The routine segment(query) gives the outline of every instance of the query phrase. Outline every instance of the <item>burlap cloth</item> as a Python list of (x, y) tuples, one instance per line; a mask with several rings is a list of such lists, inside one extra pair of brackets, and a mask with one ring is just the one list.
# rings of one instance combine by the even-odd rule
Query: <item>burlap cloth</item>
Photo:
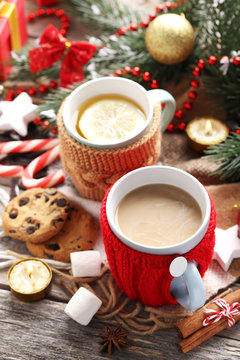
[(140, 167), (156, 164), (160, 154), (161, 135), (160, 131), (161, 109), (160, 104), (156, 104), (154, 108), (154, 114), (153, 121), (150, 128), (145, 135), (131, 145), (125, 147), (113, 149), (99, 149), (81, 144), (71, 137), (67, 132), (64, 125), (62, 117), (63, 103), (58, 113), (57, 121), (60, 143), (60, 151), (62, 164), (65, 171), (71, 178), (76, 188), (83, 197), (95, 200), (101, 200), (109, 186), (126, 173)]

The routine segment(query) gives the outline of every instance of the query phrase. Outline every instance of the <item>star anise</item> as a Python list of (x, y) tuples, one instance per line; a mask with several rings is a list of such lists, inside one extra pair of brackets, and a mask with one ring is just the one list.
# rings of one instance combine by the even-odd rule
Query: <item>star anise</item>
[(98, 342), (103, 345), (100, 347), (99, 351), (102, 352), (107, 349), (109, 356), (113, 353), (114, 348), (118, 348), (116, 349), (121, 352), (121, 346), (125, 347), (130, 345), (126, 338), (128, 334), (127, 332), (123, 332), (122, 330), (122, 326), (120, 324), (115, 330), (111, 329), (107, 324), (105, 329), (106, 333), (102, 335), (99, 336), (103, 339)]

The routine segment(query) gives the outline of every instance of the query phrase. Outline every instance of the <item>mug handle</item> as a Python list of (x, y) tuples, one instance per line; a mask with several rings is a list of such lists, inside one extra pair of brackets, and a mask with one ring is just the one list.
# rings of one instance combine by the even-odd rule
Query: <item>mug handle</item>
[(174, 277), (171, 283), (170, 287), (170, 291), (171, 295), (175, 298), (177, 302), (185, 308), (191, 310), (195, 310), (201, 307), (205, 304), (206, 296), (204, 287), (202, 279), (198, 270), (197, 265), (195, 261), (191, 261), (187, 262), (187, 261), (184, 257), (180, 257), (186, 260), (186, 268), (182, 275)]
[(165, 103), (165, 106), (163, 110), (162, 115), (160, 127), (161, 132), (164, 132), (171, 121), (175, 113), (176, 108), (176, 104), (175, 100), (172, 95), (168, 92), (164, 90), (160, 89), (154, 89), (148, 91), (148, 95), (150, 100), (153, 106), (156, 102)]

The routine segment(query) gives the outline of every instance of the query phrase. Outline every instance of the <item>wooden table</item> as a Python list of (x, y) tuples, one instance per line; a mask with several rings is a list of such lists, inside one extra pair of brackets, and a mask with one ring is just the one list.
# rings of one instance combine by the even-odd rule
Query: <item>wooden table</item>
[[(7, 269), (0, 271), (0, 329), (1, 333), (0, 348), (0, 359), (7, 360), (27, 360), (40, 359), (53, 360), (58, 359), (62, 360), (73, 359), (77, 360), (96, 359), (104, 359), (110, 357), (105, 353), (99, 353), (99, 333), (105, 332), (105, 323), (94, 318), (87, 327), (82, 326), (72, 320), (64, 313), (64, 309), (71, 296), (59, 284), (59, 278), (55, 275), (53, 287), (49, 295), (43, 300), (32, 303), (25, 303), (19, 300), (11, 294), (7, 281)], [(141, 336), (129, 333), (128, 340), (132, 345), (121, 353), (115, 351), (112, 357), (116, 359), (169, 359), (179, 360), (184, 359), (240, 359), (240, 322), (231, 329), (226, 329), (185, 355), (180, 353), (177, 345), (180, 340), (174, 328), (157, 331), (151, 335)], [(25, 244), (3, 236), (0, 240), (0, 250), (10, 249), (27, 254)], [(28, 26), (29, 43), (39, 36), (49, 21), (47, 17)], [(78, 27), (73, 22), (72, 29), (68, 34), (73, 39), (83, 36), (85, 30)], [(38, 8), (34, 0), (26, 0), (26, 13)], [(149, 1), (144, 5), (149, 7), (157, 1)], [(235, 289), (240, 288), (239, 281), (231, 288)], [(109, 321), (109, 325), (118, 326), (115, 322)], [(58, 27), (58, 23), (55, 18), (52, 23)], [(144, 6), (143, 1), (135, 0), (140, 4)], [(1, 141), (5, 140), (2, 136)]]

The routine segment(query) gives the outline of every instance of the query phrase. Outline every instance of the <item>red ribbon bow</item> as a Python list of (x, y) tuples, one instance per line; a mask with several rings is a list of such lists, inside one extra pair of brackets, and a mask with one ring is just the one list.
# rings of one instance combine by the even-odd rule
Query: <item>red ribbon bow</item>
[(234, 320), (233, 316), (240, 315), (240, 303), (236, 302), (232, 304), (227, 303), (224, 299), (218, 298), (220, 299), (215, 300), (214, 302), (218, 305), (221, 310), (222, 311), (217, 311), (209, 308), (205, 308), (205, 312), (208, 313), (212, 312), (213, 314), (207, 317), (203, 322), (203, 326), (207, 326), (218, 321), (223, 317), (227, 317), (228, 321), (228, 327), (232, 327), (235, 323), (235, 318)]
[(62, 62), (60, 73), (61, 86), (65, 87), (74, 82), (82, 81), (84, 77), (82, 68), (94, 55), (97, 49), (95, 45), (83, 41), (75, 42), (71, 42), (64, 38), (58, 30), (51, 24), (46, 27), (40, 39), (40, 43), (41, 47), (30, 50), (29, 53), (30, 71), (33, 73), (47, 68), (51, 66), (56, 62), (59, 61), (66, 51), (66, 53)]

